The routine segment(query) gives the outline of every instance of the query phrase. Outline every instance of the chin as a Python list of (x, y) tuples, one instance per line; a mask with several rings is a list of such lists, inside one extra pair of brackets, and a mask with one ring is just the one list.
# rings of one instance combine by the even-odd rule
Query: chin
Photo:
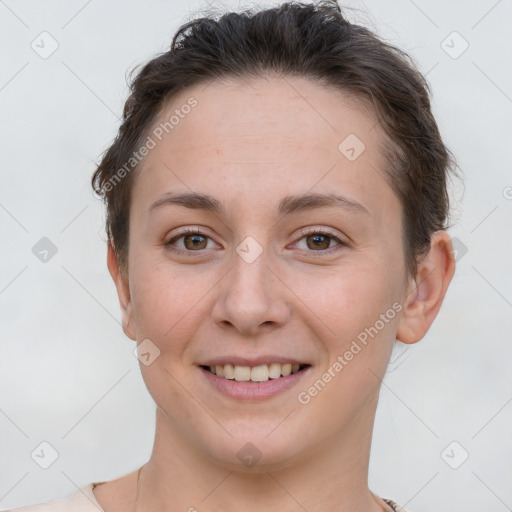
[(217, 435), (213, 438), (204, 441), (206, 445), (205, 447), (213, 459), (231, 471), (254, 473), (273, 471), (288, 468), (301, 454), (301, 444), (296, 440), (304, 437), (291, 432), (282, 425), (278, 426), (282, 419), (272, 421), (268, 421), (249, 424), (245, 422), (238, 422), (235, 427), (226, 424), (226, 429), (231, 433), (233, 438), (226, 433), (219, 439)]

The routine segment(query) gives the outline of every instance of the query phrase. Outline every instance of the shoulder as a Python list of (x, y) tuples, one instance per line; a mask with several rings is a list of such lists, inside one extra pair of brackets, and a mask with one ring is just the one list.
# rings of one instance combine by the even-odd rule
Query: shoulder
[(3, 512), (103, 512), (95, 498), (93, 491), (93, 483), (90, 483), (77, 490), (68, 496), (43, 503), (36, 504), (14, 509), (7, 510)]

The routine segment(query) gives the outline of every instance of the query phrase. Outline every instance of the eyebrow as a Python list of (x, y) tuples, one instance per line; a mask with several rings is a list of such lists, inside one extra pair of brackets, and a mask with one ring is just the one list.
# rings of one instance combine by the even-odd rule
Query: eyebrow
[[(287, 215), (293, 213), (306, 211), (312, 209), (328, 207), (336, 207), (341, 208), (349, 212), (370, 214), (368, 210), (361, 204), (353, 200), (342, 195), (330, 193), (326, 194), (313, 193), (297, 196), (287, 196), (282, 199), (279, 204), (277, 213), (280, 215)], [(152, 213), (156, 208), (166, 205), (178, 205), (191, 209), (208, 211), (220, 215), (224, 215), (225, 210), (221, 202), (215, 198), (209, 195), (195, 192), (185, 192), (181, 193), (169, 192), (165, 196), (153, 203), (149, 208), (148, 215)]]

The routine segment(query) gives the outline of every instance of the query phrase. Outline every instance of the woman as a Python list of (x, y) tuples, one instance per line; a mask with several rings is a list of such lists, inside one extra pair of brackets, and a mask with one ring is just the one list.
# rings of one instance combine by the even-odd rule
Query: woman
[(266, 510), (293, 511), (403, 511), (394, 501), (377, 496), (368, 487), (368, 470), (373, 426), (380, 387), (395, 341), (411, 345), (424, 337), (440, 308), (456, 267), (446, 221), (449, 210), (446, 176), (454, 167), (431, 112), (427, 84), (404, 55), (363, 28), (345, 20), (335, 2), (313, 4), (286, 3), (277, 8), (196, 20), (179, 28), (170, 50), (149, 62), (134, 79), (117, 138), (106, 152), (91, 181), (107, 205), (108, 266), (119, 296), (125, 334), (137, 343), (142, 376), (157, 406), (155, 443), (150, 459), (138, 470), (116, 480), (89, 484), (68, 498), (18, 510), (26, 511), (125, 512)]

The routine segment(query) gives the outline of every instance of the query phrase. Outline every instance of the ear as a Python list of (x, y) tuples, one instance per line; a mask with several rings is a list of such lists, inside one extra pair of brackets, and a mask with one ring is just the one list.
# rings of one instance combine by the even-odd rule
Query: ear
[(115, 252), (111, 244), (108, 244), (107, 261), (108, 268), (116, 287), (121, 309), (122, 317), (122, 324), (124, 333), (132, 340), (136, 340), (136, 336), (133, 327), (134, 323), (133, 314), (133, 310), (128, 280), (122, 277)]
[(424, 337), (437, 315), (445, 296), (447, 290), (455, 271), (455, 257), (450, 236), (446, 231), (437, 231), (432, 235), (430, 248), (419, 264), (417, 274), (411, 281), (404, 295), (402, 302), (404, 306), (398, 325), (396, 338), (406, 344), (416, 343)]

